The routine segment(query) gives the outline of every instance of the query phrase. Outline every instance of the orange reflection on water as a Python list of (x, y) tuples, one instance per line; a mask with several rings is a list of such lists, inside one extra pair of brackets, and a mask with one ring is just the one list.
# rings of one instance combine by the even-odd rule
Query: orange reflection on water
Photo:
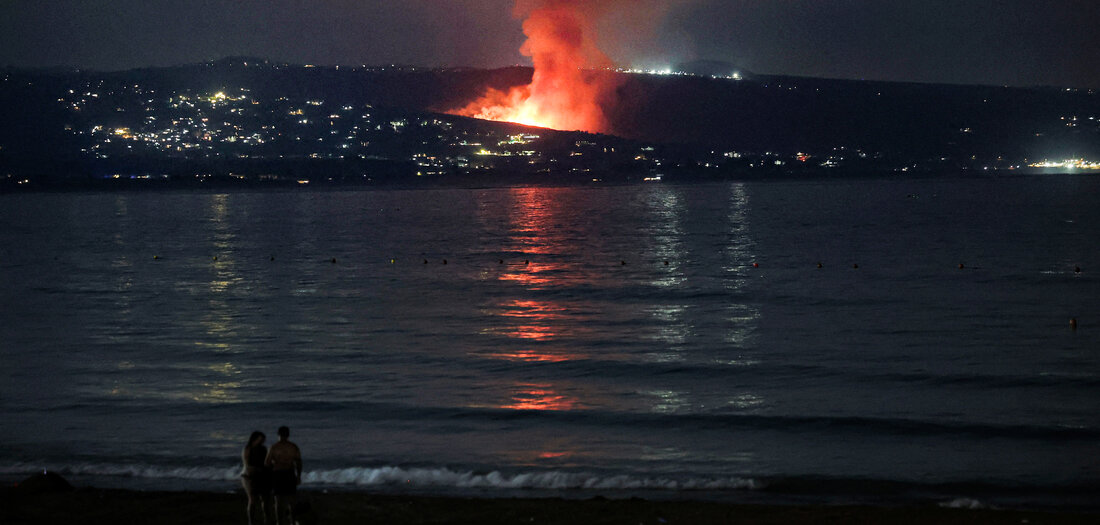
[(560, 272), (567, 269), (566, 265), (561, 263), (546, 263), (531, 262), (520, 265), (515, 271), (509, 271), (501, 273), (499, 277), (500, 280), (514, 282), (527, 286), (533, 289), (539, 289), (548, 288), (553, 286), (561, 281)]
[(516, 449), (501, 451), (509, 463), (524, 466), (567, 465), (583, 454), (580, 448), (571, 439), (558, 437), (547, 440), (531, 440), (520, 443), (515, 443)]
[(489, 358), (511, 361), (553, 363), (565, 362), (574, 360), (579, 357), (574, 354), (566, 354), (554, 353), (530, 349), (525, 349), (508, 352), (500, 352), (485, 354), (484, 355)]
[[(577, 284), (585, 278), (576, 260), (583, 246), (577, 242), (575, 228), (566, 227), (576, 218), (567, 200), (569, 193), (559, 188), (515, 188), (508, 191), (506, 234), (507, 242), (500, 250), (505, 253), (521, 254), (522, 260), (503, 267), (495, 277), (514, 293), (485, 309), (489, 321), (481, 333), (509, 338), (518, 348), (506, 343), (504, 348), (496, 348), (483, 355), (488, 358), (517, 362), (544, 363), (559, 363), (585, 358), (560, 344), (559, 340), (577, 335), (584, 313), (575, 311), (575, 306), (560, 300), (530, 299), (527, 291), (563, 289)], [(498, 408), (510, 410), (564, 411), (583, 408), (578, 398), (561, 394), (552, 383), (516, 383)], [(537, 458), (547, 460), (563, 457), (569, 453), (551, 451)], [(485, 224), (496, 224), (489, 214)]]
[(515, 338), (540, 341), (552, 339), (562, 334), (556, 327), (565, 316), (566, 309), (552, 302), (516, 299), (502, 304), (497, 314), (507, 321), (518, 323), (511, 326), (495, 329), (491, 331)]
[(579, 400), (561, 394), (553, 390), (553, 385), (547, 384), (520, 384), (514, 387), (511, 396), (510, 402), (500, 406), (501, 409), (520, 410), (551, 411), (567, 411), (579, 409)]
[(512, 223), (512, 240), (515, 244), (514, 248), (529, 254), (547, 254), (551, 249), (550, 243), (555, 240), (550, 237), (554, 234), (551, 226), (553, 219), (553, 213), (556, 207), (557, 195), (553, 188), (515, 188), (509, 193), (513, 201), (510, 211)]
[[(566, 201), (566, 192), (560, 188), (512, 188), (508, 193), (511, 202), (508, 207), (510, 251), (522, 253), (526, 256), (553, 256), (570, 258), (577, 249), (574, 242), (561, 234), (561, 225), (569, 221), (571, 212)], [(509, 327), (489, 330), (513, 338), (534, 341), (545, 341), (571, 335), (571, 329), (562, 329), (578, 325), (575, 319), (568, 319), (570, 312), (567, 306), (558, 301), (513, 299), (504, 301), (493, 309), (493, 313), (506, 323)], [(500, 281), (518, 284), (530, 290), (552, 289), (573, 284), (577, 280), (576, 263), (537, 261), (526, 259), (523, 263), (510, 266), (497, 276)], [(536, 351), (528, 350), (514, 353), (508, 357), (526, 360), (565, 361), (567, 356), (556, 355), (536, 356)]]

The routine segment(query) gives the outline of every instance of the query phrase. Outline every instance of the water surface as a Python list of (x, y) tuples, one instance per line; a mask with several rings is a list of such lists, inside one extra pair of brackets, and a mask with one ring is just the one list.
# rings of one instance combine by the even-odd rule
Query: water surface
[(499, 493), (518, 488), (582, 494), (662, 493), (741, 498), (822, 493), (861, 501), (885, 490), (895, 497), (974, 497), (997, 504), (1084, 505), (1100, 485), (1100, 182), (1087, 176), (946, 180), (848, 180), (562, 188), (391, 190), (347, 192), (30, 194), (0, 196), (0, 419), (0, 474), (16, 479), (29, 470), (50, 468), (100, 484), (232, 489), (241, 446), (250, 431), (289, 424), (306, 457), (306, 483), (321, 487)]

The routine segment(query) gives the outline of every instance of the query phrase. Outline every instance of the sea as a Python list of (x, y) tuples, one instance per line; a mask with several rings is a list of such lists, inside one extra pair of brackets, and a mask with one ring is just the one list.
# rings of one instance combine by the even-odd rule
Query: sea
[(9, 485), (38, 471), (55, 471), (77, 485), (148, 490), (238, 491), (242, 449), (251, 431), (264, 431), (270, 445), (284, 424), (304, 456), (303, 490), (508, 497), (700, 499), (752, 503), (928, 504), (956, 507), (1098, 509), (1100, 489), (1100, 176), (1066, 174), (1034, 176), (877, 177), (711, 183), (289, 191), (161, 191), (0, 194), (0, 480)]

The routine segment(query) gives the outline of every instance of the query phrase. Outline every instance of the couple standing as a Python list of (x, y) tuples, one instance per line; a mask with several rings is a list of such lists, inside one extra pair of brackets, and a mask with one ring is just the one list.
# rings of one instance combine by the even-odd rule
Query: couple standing
[(256, 431), (252, 433), (242, 453), (244, 471), (240, 477), (248, 498), (247, 512), (250, 525), (254, 523), (257, 507), (260, 511), (261, 523), (267, 522), (270, 494), (274, 494), (274, 505), (276, 524), (291, 523), (290, 515), (296, 502), (296, 488), (301, 481), (302, 463), (300, 451), (297, 445), (289, 440), (290, 428), (283, 426), (277, 430), (279, 439), (269, 450), (264, 446), (265, 436), (262, 432)]

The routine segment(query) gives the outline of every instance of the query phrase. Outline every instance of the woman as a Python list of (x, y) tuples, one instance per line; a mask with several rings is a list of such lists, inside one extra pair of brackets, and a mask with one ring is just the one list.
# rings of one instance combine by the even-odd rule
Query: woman
[(260, 511), (259, 519), (256, 523), (267, 523), (266, 514), (270, 506), (271, 482), (270, 471), (264, 464), (267, 453), (267, 449), (264, 445), (266, 437), (261, 431), (254, 431), (251, 435), (242, 452), (242, 457), (244, 469), (241, 475), (243, 486), (248, 497), (247, 515), (249, 524), (253, 525), (257, 507)]

